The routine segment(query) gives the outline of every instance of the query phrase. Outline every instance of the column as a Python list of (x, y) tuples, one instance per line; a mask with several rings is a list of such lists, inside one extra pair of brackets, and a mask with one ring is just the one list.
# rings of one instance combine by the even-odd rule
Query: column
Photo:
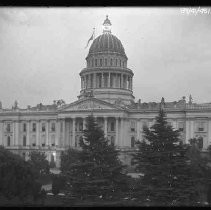
[(137, 139), (140, 140), (140, 119), (138, 119), (137, 122)]
[(194, 136), (194, 121), (192, 119), (190, 122), (190, 138), (193, 138)]
[(123, 74), (121, 74), (121, 81), (120, 88), (121, 88), (125, 87), (123, 85)]
[(72, 118), (72, 146), (75, 147), (75, 120), (76, 122), (75, 118)]
[(130, 76), (128, 77), (129, 83), (129, 90), (131, 90), (131, 77)]
[(46, 123), (46, 146), (50, 145), (49, 144), (49, 120), (47, 120)]
[(93, 87), (96, 88), (96, 73), (94, 73), (93, 80)]
[(36, 126), (36, 146), (39, 146), (39, 121), (37, 121)]
[(12, 139), (11, 146), (12, 146), (16, 145), (15, 138), (15, 121), (13, 121), (12, 125), (11, 123), (13, 131), (12, 134), (12, 138), (11, 141)]
[(83, 130), (87, 129), (86, 128), (86, 118), (83, 118)]
[(31, 145), (30, 138), (30, 121), (27, 121), (27, 130), (26, 143), (27, 146)]
[(101, 83), (102, 81), (102, 87), (104, 87), (104, 76), (102, 72), (102, 78)]
[(107, 117), (104, 117), (104, 132), (106, 138), (107, 136)]
[(19, 123), (20, 125), (19, 121), (15, 121), (15, 131), (14, 135), (15, 139), (15, 145), (20, 145), (19, 131)]
[(109, 71), (108, 78), (108, 88), (110, 88), (110, 82), (111, 76), (110, 78), (111, 74), (110, 76), (111, 73)]
[(186, 119), (185, 126), (185, 143), (189, 143), (190, 135), (190, 121)]
[(139, 125), (140, 131), (139, 129), (140, 136), (139, 137), (139, 141), (141, 141), (142, 143), (143, 139), (143, 135), (142, 137), (143, 133), (143, 123), (140, 119)]
[(131, 78), (131, 90), (133, 90), (133, 84), (132, 75)]
[(119, 127), (118, 122), (118, 117), (116, 117), (116, 137), (115, 141), (116, 139), (115, 144), (116, 145), (118, 146), (119, 144), (119, 140), (118, 142), (119, 139), (119, 135), (118, 137), (119, 132), (118, 125)]
[(55, 146), (60, 146), (60, 122), (58, 119), (56, 122), (56, 137)]
[(65, 119), (63, 119), (62, 122), (62, 129), (63, 127), (62, 132), (62, 136), (63, 146), (66, 146), (65, 142), (66, 144), (65, 139)]
[(3, 145), (3, 123), (4, 122), (0, 121), (0, 145)]
[(121, 126), (120, 135), (120, 140), (118, 146), (120, 147), (124, 145), (124, 118), (120, 118), (120, 128)]

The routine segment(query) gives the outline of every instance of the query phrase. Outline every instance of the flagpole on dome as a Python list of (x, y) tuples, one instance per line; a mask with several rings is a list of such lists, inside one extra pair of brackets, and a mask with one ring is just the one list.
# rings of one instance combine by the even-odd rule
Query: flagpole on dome
[(93, 32), (91, 36), (88, 41), (86, 46), (85, 49), (88, 47), (90, 41), (95, 39), (95, 28), (93, 28)]

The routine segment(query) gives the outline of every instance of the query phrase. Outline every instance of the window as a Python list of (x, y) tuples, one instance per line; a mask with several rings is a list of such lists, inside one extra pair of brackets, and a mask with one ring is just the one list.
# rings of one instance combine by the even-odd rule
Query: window
[(11, 127), (10, 124), (7, 124), (6, 131), (9, 132), (11, 131)]
[(179, 122), (178, 125), (178, 130), (180, 131), (184, 131), (184, 123), (183, 122)]
[(26, 136), (24, 134), (23, 139), (23, 146), (26, 146)]
[(34, 134), (32, 137), (32, 146), (36, 146), (36, 136)]
[(60, 130), (62, 133), (63, 129), (63, 124), (64, 123), (60, 122)]
[(42, 123), (42, 132), (45, 132), (45, 123)]
[(42, 147), (45, 147), (45, 135), (42, 135), (41, 139)]
[(111, 136), (111, 145), (114, 146), (114, 136)]
[(51, 138), (51, 145), (54, 146), (55, 146), (55, 135), (52, 135)]
[(118, 62), (116, 58), (116, 67)]
[(121, 59), (120, 61), (120, 68), (121, 66)]
[(24, 161), (26, 157), (26, 156), (25, 152), (23, 152), (22, 154)]
[(102, 66), (102, 59), (100, 59), (100, 66)]
[(198, 139), (198, 145), (199, 149), (202, 149), (203, 147), (203, 139), (204, 138), (200, 137)]
[(114, 122), (111, 122), (111, 131), (114, 131)]
[(35, 132), (36, 132), (36, 123), (33, 123), (32, 126), (32, 131)]
[(199, 122), (198, 125), (198, 131), (200, 131), (200, 132), (205, 130), (205, 122)]
[(92, 68), (94, 65), (94, 59), (92, 59)]
[(114, 65), (113, 64), (113, 60), (111, 58), (110, 62), (110, 66)]
[(105, 59), (105, 66), (107, 66), (107, 59)]
[(135, 138), (133, 137), (131, 137), (131, 148), (134, 148), (135, 146)]
[(131, 121), (131, 131), (134, 132), (135, 130), (135, 121)]
[(26, 123), (24, 123), (23, 126), (23, 132), (26, 132)]
[(55, 123), (52, 123), (51, 126), (51, 131), (54, 132), (55, 132)]
[(8, 136), (7, 139), (7, 146), (10, 146), (10, 136)]
[(97, 59), (95, 59), (95, 66), (97, 66)]
[(148, 124), (145, 120), (143, 123), (143, 128), (146, 127), (148, 127)]
[(81, 121), (79, 124), (79, 131), (83, 131), (83, 123)]

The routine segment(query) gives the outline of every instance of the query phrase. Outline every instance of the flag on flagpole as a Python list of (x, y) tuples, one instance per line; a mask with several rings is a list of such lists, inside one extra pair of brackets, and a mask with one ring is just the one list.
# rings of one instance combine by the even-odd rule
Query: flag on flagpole
[(95, 32), (95, 28), (93, 28), (93, 32), (87, 43), (86, 47), (85, 47), (86, 49), (90, 41), (94, 39)]

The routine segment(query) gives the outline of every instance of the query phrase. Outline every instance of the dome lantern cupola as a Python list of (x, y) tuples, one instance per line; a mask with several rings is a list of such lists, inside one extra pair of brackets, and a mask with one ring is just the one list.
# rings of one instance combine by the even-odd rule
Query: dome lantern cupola
[(111, 33), (111, 25), (112, 25), (109, 19), (108, 20), (108, 15), (106, 15), (106, 18), (103, 23), (103, 33)]

